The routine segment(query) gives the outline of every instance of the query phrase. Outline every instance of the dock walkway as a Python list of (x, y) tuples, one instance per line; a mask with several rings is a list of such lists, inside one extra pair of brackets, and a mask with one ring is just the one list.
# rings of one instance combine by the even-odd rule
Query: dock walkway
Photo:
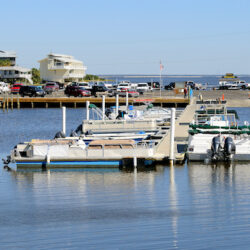
[[(102, 105), (102, 97), (52, 97), (54, 96), (46, 97), (30, 97), (8, 96), (0, 96), (0, 101), (2, 107), (23, 108), (21, 107), (29, 108), (33, 108), (42, 107), (40, 108), (58, 107), (58, 108), (63, 106), (76, 108), (79, 107), (85, 107), (88, 100), (91, 104)], [(150, 98), (152, 97), (129, 98), (128, 100), (129, 104), (134, 105), (139, 105), (146, 102), (149, 102), (159, 106), (178, 107), (184, 107), (189, 104), (189, 99), (178, 97), (174, 97), (171, 96), (167, 97), (156, 97)], [(107, 105), (115, 105), (116, 101), (115, 97), (106, 97), (105, 101)], [(119, 104), (126, 104), (126, 98), (119, 97)]]
[[(177, 159), (181, 156), (178, 155), (184, 150), (182, 149), (180, 150), (179, 148), (183, 148), (187, 145), (188, 141), (188, 135), (189, 125), (192, 121), (194, 117), (195, 111), (197, 107), (195, 103), (197, 98), (193, 98), (190, 105), (187, 106), (175, 123), (175, 147), (174, 145), (175, 151), (175, 159)], [(170, 131), (169, 129), (169, 133), (166, 134), (162, 139), (158, 145), (154, 157), (157, 160), (162, 160), (165, 158), (169, 158), (170, 144)]]

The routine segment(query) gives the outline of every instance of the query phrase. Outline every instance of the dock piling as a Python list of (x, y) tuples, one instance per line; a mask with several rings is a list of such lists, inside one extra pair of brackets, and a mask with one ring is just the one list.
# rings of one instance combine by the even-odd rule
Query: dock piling
[(18, 92), (17, 97), (17, 108), (20, 109), (20, 97)]
[(116, 118), (118, 116), (119, 104), (119, 94), (116, 94)]
[(66, 133), (66, 107), (62, 107), (62, 131), (65, 135)]
[(89, 108), (90, 102), (88, 101), (86, 101), (86, 120), (89, 121), (89, 116), (90, 112), (89, 114)]
[(133, 165), (136, 170), (137, 167), (137, 157), (135, 155), (133, 158)]
[(13, 94), (11, 94), (11, 108), (13, 111)]
[(102, 120), (105, 120), (105, 95), (103, 95), (102, 98)]
[(128, 92), (126, 90), (126, 110), (128, 110)]
[(171, 120), (170, 135), (170, 148), (169, 159), (171, 164), (173, 164), (174, 158), (174, 145), (175, 129), (175, 114), (176, 110), (175, 108), (171, 108)]

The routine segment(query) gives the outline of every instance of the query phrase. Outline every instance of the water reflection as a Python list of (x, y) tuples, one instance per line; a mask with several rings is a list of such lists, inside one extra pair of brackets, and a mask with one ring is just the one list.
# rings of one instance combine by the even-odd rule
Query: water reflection
[(101, 168), (93, 169), (95, 168), (87, 169), (48, 169), (44, 171), (39, 169), (25, 169), (17, 168), (19, 169), (10, 171), (13, 178), (17, 184), (20, 189), (24, 186), (31, 185), (34, 189), (38, 189), (45, 186), (49, 189), (55, 187), (60, 188), (60, 186), (65, 186), (65, 185), (73, 187), (80, 192), (84, 192), (85, 187), (91, 188), (106, 187), (113, 187), (117, 185), (121, 185), (125, 187), (132, 188), (136, 191), (138, 183), (146, 183), (148, 188), (149, 192), (153, 193), (154, 191), (155, 176), (156, 168), (147, 168), (143, 169), (141, 168), (133, 170), (129, 169), (120, 170), (115, 168), (113, 169), (99, 169)]
[(173, 240), (173, 244), (174, 248), (176, 248), (178, 247), (177, 242), (178, 244), (178, 240), (177, 238), (178, 234), (177, 229), (178, 231), (178, 202), (176, 186), (175, 181), (175, 169), (173, 165), (172, 166), (171, 164), (169, 173), (170, 177), (170, 181), (169, 196), (170, 206), (172, 211), (174, 212), (172, 218), (172, 224)]

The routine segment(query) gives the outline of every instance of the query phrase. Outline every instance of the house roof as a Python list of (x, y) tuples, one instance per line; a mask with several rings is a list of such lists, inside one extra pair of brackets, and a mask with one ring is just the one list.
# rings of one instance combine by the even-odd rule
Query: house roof
[(52, 56), (54, 60), (55, 59), (59, 61), (66, 62), (67, 62), (83, 63), (82, 61), (74, 59), (73, 56), (61, 54), (50, 53), (48, 56), (48, 57), (45, 58), (38, 61), (39, 62), (41, 62), (45, 60), (48, 60), (50, 56)]
[(12, 51), (6, 51), (0, 50), (0, 58), (3, 57), (16, 57), (16, 53)]
[(5, 67), (0, 67), (0, 71), (3, 70), (13, 70), (23, 72), (30, 72), (31, 70), (32, 69), (25, 68), (18, 66), (3, 66)]

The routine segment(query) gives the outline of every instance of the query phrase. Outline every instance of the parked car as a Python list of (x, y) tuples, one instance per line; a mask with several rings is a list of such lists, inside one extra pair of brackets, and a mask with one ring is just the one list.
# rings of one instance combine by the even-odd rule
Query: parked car
[(238, 82), (239, 86), (243, 89), (250, 89), (250, 83), (248, 83), (243, 80), (239, 80)]
[(16, 94), (19, 93), (20, 87), (24, 85), (21, 83), (17, 83), (13, 84), (13, 86), (11, 88), (11, 92), (12, 94)]
[(187, 84), (186, 85), (190, 87), (194, 90), (201, 90), (203, 88), (202, 84), (196, 83), (192, 81), (187, 81)]
[(91, 94), (95, 96), (102, 94), (106, 95), (107, 93), (108, 95), (108, 89), (103, 85), (93, 85), (91, 90)]
[(105, 87), (109, 89), (113, 89), (113, 84), (110, 82), (104, 82)]
[(91, 88), (92, 88), (88, 82), (72, 82), (70, 85), (70, 86), (74, 86), (83, 87), (87, 90), (91, 90)]
[(117, 89), (118, 92), (126, 90), (130, 90), (131, 88), (131, 84), (128, 82), (122, 82), (118, 84)]
[(119, 96), (122, 97), (126, 97), (126, 92), (128, 92), (128, 97), (132, 97), (135, 98), (139, 97), (139, 92), (138, 92), (134, 90), (129, 90), (127, 91), (123, 91), (119, 92)]
[(3, 93), (11, 92), (10, 91), (10, 89), (7, 83), (3, 82), (0, 82), (0, 94)]
[(24, 86), (24, 85), (20, 87), (19, 93), (22, 97), (26, 96), (26, 95), (31, 97), (36, 96), (44, 97), (46, 94), (46, 93), (42, 88), (41, 86)]
[(91, 92), (83, 87), (75, 85), (68, 85), (65, 90), (65, 92), (64, 90), (65, 95), (69, 96), (73, 96), (78, 97), (76, 96), (84, 97), (82, 96), (87, 97), (91, 96)]
[(163, 88), (165, 88), (165, 90), (171, 90), (175, 88), (175, 82), (171, 82)]
[(51, 93), (55, 91), (58, 91), (59, 89), (59, 85), (57, 83), (53, 82), (49, 82), (45, 84), (44, 89), (47, 94)]
[(150, 88), (150, 90), (159, 89), (160, 89), (160, 83), (155, 81), (151, 81), (153, 82), (147, 82), (147, 83)]
[(108, 95), (109, 97), (113, 97), (117, 95), (117, 94), (121, 97), (126, 97), (126, 93), (128, 93), (128, 97), (139, 97), (139, 92), (135, 91), (136, 90), (121, 91), (109, 90)]
[(145, 92), (149, 91), (150, 89), (147, 83), (138, 83), (137, 85), (137, 89), (136, 89), (139, 93), (143, 94)]

